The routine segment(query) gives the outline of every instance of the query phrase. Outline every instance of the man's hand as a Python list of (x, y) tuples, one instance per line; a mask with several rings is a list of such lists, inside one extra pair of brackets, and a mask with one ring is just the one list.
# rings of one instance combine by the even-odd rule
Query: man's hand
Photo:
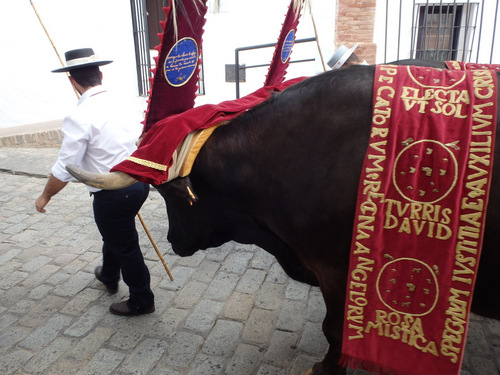
[(49, 202), (51, 199), (51, 197), (55, 195), (60, 191), (66, 186), (68, 182), (64, 182), (58, 179), (51, 174), (48, 180), (43, 192), (39, 198), (35, 201), (36, 210), (41, 213), (45, 213), (46, 211), (44, 208)]
[(49, 203), (50, 199), (49, 197), (44, 197), (46, 196), (42, 195), (38, 198), (37, 199), (35, 203), (36, 209), (36, 210), (41, 213), (45, 213), (46, 211), (44, 207)]

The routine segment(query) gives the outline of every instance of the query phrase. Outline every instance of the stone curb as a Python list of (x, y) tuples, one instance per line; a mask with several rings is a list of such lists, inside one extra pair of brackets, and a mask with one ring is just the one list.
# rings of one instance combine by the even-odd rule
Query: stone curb
[(62, 134), (60, 130), (52, 130), (48, 131), (44, 131), (40, 132), (23, 134), (19, 135), (8, 136), (0, 138), (0, 147), (60, 147), (62, 140)]
[(61, 129), (62, 120), (55, 120), (46, 122), (4, 128), (0, 128), (0, 147), (27, 147), (32, 148), (55, 147), (59, 147), (63, 139)]

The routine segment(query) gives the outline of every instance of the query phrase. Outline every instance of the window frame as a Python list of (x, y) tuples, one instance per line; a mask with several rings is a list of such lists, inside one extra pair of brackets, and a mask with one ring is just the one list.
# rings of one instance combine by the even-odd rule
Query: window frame
[(424, 4), (420, 3), (415, 5), (416, 20), (414, 20), (416, 34), (414, 50), (414, 55), (416, 59), (445, 61), (448, 60), (458, 60), (467, 61), (472, 52), (472, 43), (476, 27), (478, 8), (478, 4), (469, 2), (437, 3), (430, 3), (428, 2)]

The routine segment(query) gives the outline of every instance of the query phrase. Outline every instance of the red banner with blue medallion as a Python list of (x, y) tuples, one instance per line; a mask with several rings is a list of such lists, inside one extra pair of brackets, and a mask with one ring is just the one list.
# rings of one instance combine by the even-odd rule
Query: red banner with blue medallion
[(171, 115), (181, 113), (194, 107), (198, 83), (203, 29), (207, 9), (206, 0), (197, 0), (187, 1), (171, 0), (168, 7), (163, 8), (166, 15), (166, 22), (161, 22), (164, 32), (160, 36), (160, 44), (157, 48), (159, 55), (155, 58), (156, 66), (153, 79), (151, 81), (152, 86), (149, 97), (148, 106), (144, 123), (144, 132), (148, 131), (155, 123)]
[(290, 58), (295, 41), (295, 38), (302, 8), (304, 0), (291, 0), (287, 13), (285, 17), (275, 50), (264, 84), (264, 86), (272, 86), (281, 84), (286, 76), (286, 71), (290, 62)]

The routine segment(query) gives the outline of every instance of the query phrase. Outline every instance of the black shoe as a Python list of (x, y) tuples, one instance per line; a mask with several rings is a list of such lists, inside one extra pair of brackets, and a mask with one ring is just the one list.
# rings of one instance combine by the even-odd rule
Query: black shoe
[(95, 270), (95, 276), (97, 280), (103, 283), (110, 294), (113, 294), (117, 293), (118, 289), (118, 283), (114, 284), (108, 284), (104, 283), (101, 279), (102, 266), (98, 266)]
[(130, 316), (147, 314), (151, 313), (155, 311), (155, 306), (153, 305), (149, 307), (144, 308), (140, 308), (138, 307), (133, 309), (129, 308), (128, 303), (128, 301), (122, 301), (124, 302), (115, 303), (111, 304), (110, 308), (110, 312), (116, 315), (126, 316)]

